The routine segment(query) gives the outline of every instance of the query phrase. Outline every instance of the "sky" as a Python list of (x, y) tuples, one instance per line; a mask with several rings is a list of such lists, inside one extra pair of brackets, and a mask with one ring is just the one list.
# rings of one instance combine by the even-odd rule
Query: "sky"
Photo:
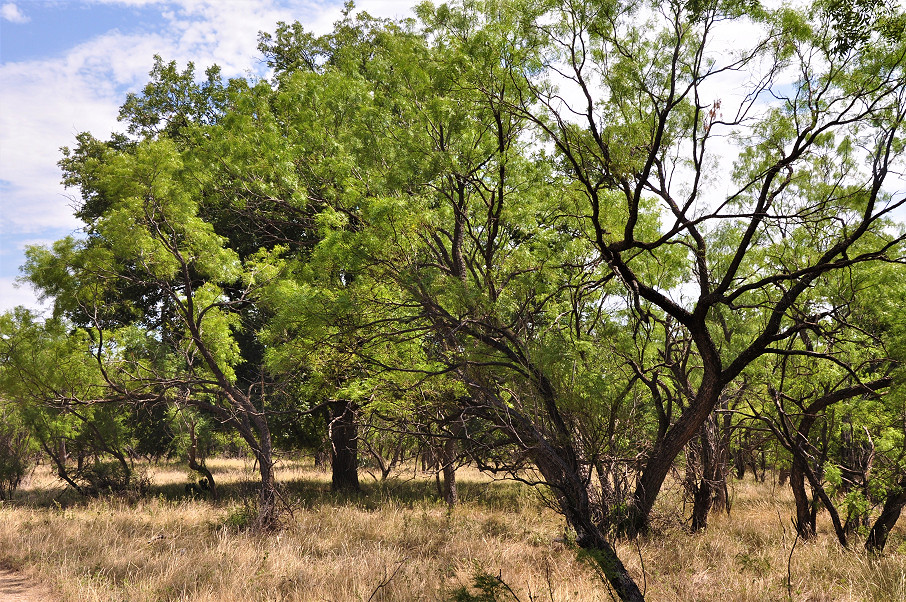
[[(342, 11), (343, 0), (19, 0), (14, 2), (0, 1), (0, 312), (22, 305), (34, 308), (41, 307), (30, 287), (15, 284), (27, 244), (51, 244), (66, 235), (77, 234), (81, 223), (72, 215), (78, 190), (66, 190), (60, 183), (60, 147), (74, 146), (77, 133), (88, 131), (100, 139), (125, 129), (117, 120), (118, 110), (129, 92), (139, 92), (148, 79), (155, 53), (182, 66), (192, 60), (199, 75), (211, 64), (220, 65), (225, 77), (265, 74), (262, 58), (256, 47), (258, 31), (274, 32), (277, 21), (299, 21), (316, 33), (327, 33)], [(355, 8), (382, 17), (408, 17), (414, 0), (357, 0)]]

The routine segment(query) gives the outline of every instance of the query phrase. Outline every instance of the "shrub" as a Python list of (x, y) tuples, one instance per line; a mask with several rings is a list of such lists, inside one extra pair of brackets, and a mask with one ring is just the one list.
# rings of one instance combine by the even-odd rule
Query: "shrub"
[(23, 478), (33, 464), (34, 456), (30, 434), (14, 417), (8, 408), (0, 409), (0, 498), (9, 499), (20, 484)]

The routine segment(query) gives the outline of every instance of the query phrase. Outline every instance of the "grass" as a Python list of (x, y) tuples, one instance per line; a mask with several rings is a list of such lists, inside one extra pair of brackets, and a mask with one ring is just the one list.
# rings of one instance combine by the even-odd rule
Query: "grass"
[[(494, 482), (473, 470), (460, 469), (459, 480), (462, 503), (451, 511), (437, 499), (432, 479), (413, 472), (381, 484), (365, 478), (361, 496), (339, 496), (330, 492), (329, 475), (298, 463), (287, 463), (277, 472), (293, 511), (280, 532), (264, 536), (241, 528), (252, 511), (243, 500), (255, 491), (253, 467), (237, 459), (210, 462), (223, 494), (218, 505), (186, 495), (187, 470), (174, 466), (150, 467), (151, 491), (144, 497), (124, 496), (82, 500), (65, 491), (41, 468), (11, 501), (0, 506), (0, 564), (15, 568), (52, 587), (62, 600), (144, 601), (171, 600), (334, 600), (449, 600), (470, 588), (476, 575), (500, 576), (522, 600), (574, 601), (611, 600), (608, 588), (563, 540), (563, 520), (543, 505), (532, 488), (511, 482)], [(823, 521), (816, 542), (797, 542), (790, 525), (792, 499), (787, 489), (748, 481), (734, 482), (733, 515), (714, 515), (707, 533), (689, 535), (676, 517), (670, 491), (663, 497), (653, 534), (636, 542), (619, 542), (619, 554), (653, 601), (895, 601), (906, 600), (906, 536), (901, 528), (892, 534), (885, 557), (872, 559), (856, 551), (842, 550)]]

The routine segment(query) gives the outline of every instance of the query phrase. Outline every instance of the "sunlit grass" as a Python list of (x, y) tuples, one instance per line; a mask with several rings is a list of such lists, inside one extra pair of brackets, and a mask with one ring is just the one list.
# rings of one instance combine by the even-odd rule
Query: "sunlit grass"
[[(244, 460), (210, 460), (223, 497), (218, 504), (186, 494), (185, 485), (193, 476), (183, 467), (168, 465), (147, 468), (151, 486), (145, 497), (125, 496), (85, 500), (63, 490), (44, 467), (38, 470), (11, 503), (0, 506), (0, 563), (12, 566), (51, 586), (63, 600), (446, 600), (456, 589), (469, 585), (477, 569), (501, 577), (524, 600), (586, 601), (611, 599), (606, 586), (562, 539), (564, 521), (542, 503), (530, 487), (510, 482), (494, 482), (470, 468), (458, 472), (462, 503), (451, 511), (437, 498), (433, 478), (414, 469), (382, 484), (363, 477), (363, 494), (348, 497), (330, 492), (330, 475), (297, 462), (286, 462), (277, 470), (291, 514), (280, 532), (266, 536), (240, 528), (250, 514), (247, 498), (254, 498), (255, 465)], [(824, 521), (817, 542), (797, 542), (790, 523), (792, 500), (786, 487), (742, 481), (734, 484), (732, 515), (714, 515), (707, 533), (689, 536), (675, 515), (676, 491), (667, 490), (651, 535), (636, 542), (619, 542), (620, 556), (645, 588), (649, 600), (718, 600), (722, 602), (776, 600), (834, 600), (897, 601), (906, 599), (906, 545), (902, 528), (892, 535), (887, 555), (877, 560), (839, 547)]]

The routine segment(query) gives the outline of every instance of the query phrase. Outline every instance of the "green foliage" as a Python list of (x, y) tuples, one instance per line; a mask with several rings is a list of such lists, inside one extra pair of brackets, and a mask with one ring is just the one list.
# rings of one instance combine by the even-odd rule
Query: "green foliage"
[(509, 585), (504, 582), (501, 575), (494, 575), (486, 570), (483, 566), (476, 562), (473, 569), (471, 588), (463, 587), (458, 588), (451, 593), (448, 599), (451, 602), (504, 602), (510, 600), (519, 600)]
[(220, 75), (220, 68), (214, 65), (205, 71), (206, 81), (197, 83), (193, 64), (189, 63), (184, 71), (179, 72), (175, 61), (165, 62), (159, 55), (155, 55), (153, 67), (149, 75), (151, 80), (140, 94), (130, 93), (120, 110), (119, 120), (128, 123), (127, 132), (142, 138), (164, 137), (172, 139), (179, 138), (191, 124), (214, 124), (227, 108), (228, 94)]
[(224, 528), (237, 531), (244, 531), (253, 527), (258, 516), (258, 512), (253, 503), (248, 500), (244, 500), (242, 505), (231, 508), (228, 513), (221, 521), (221, 526)]
[(32, 467), (36, 456), (36, 449), (30, 432), (20, 417), (16, 407), (12, 404), (0, 402), (0, 499), (9, 499), (21, 483), (23, 479)]

